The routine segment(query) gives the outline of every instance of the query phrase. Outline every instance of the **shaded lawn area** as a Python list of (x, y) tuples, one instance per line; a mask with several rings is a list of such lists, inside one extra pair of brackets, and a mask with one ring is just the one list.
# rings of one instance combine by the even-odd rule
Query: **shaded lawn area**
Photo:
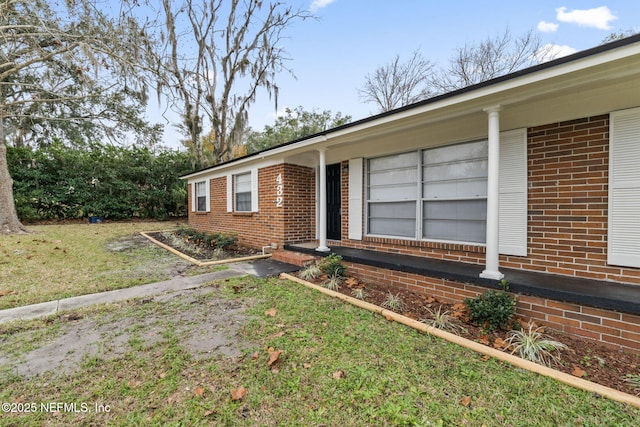
[[(187, 303), (177, 297), (170, 302), (129, 303), (87, 310), (81, 314), (100, 323), (108, 317), (119, 319), (134, 313), (141, 318), (156, 316), (163, 339), (149, 346), (141, 344), (145, 332), (140, 330), (140, 339), (131, 339), (122, 357), (107, 361), (98, 356), (85, 358), (76, 373), (57, 377), (52, 373), (21, 380), (5, 370), (0, 381), (0, 402), (87, 402), (91, 410), (85, 413), (38, 413), (25, 415), (3, 414), (0, 425), (132, 425), (323, 426), (389, 426), (404, 425), (429, 426), (637, 426), (640, 410), (590, 394), (480, 355), (401, 325), (288, 281), (244, 277), (213, 284), (210, 291)], [(251, 343), (240, 358), (226, 358), (215, 354), (209, 359), (197, 360), (184, 348), (178, 326), (195, 303), (205, 303), (216, 298), (233, 299), (248, 307), (241, 331), (242, 340)], [(50, 322), (30, 322), (0, 329), (6, 340), (34, 330), (28, 348), (59, 333), (61, 319)], [(238, 400), (231, 399), (231, 391), (246, 388), (246, 395)], [(110, 406), (110, 412), (94, 413), (94, 403)], [(199, 323), (191, 319), (188, 327), (199, 328)], [(14, 346), (26, 345), (16, 338)]]
[(193, 267), (187, 262), (152, 244), (137, 233), (141, 231), (160, 230), (174, 228), (176, 222), (115, 222), (117, 223), (48, 225), (28, 226), (32, 234), (11, 236), (0, 236), (0, 309), (9, 308), (91, 293), (129, 287), (168, 279), (181, 272), (188, 270), (199, 273), (204, 272)]

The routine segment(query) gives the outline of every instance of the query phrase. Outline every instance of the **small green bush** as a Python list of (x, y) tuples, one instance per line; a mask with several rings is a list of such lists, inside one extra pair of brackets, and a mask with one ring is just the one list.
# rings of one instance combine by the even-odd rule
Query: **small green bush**
[(176, 234), (196, 244), (202, 244), (220, 249), (224, 249), (237, 243), (237, 236), (232, 233), (208, 233), (199, 231), (187, 226), (181, 226), (176, 230)]
[(480, 325), (489, 331), (494, 331), (500, 328), (508, 327), (508, 324), (515, 314), (515, 306), (516, 302), (514, 298), (506, 292), (497, 290), (488, 290), (481, 295), (475, 298), (467, 298), (463, 301), (469, 309), (470, 316), (470, 320)]
[(227, 248), (228, 246), (232, 246), (236, 244), (238, 239), (236, 234), (230, 233), (214, 233), (213, 238), (215, 242), (216, 247), (221, 248)]
[(343, 277), (345, 272), (346, 268), (342, 262), (342, 256), (335, 254), (330, 254), (321, 261), (319, 265), (323, 273), (330, 276), (334, 276)]

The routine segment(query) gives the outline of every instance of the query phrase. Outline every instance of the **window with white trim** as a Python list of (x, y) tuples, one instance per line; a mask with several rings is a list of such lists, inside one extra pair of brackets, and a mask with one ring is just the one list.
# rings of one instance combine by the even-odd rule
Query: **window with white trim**
[(234, 189), (235, 211), (240, 212), (252, 212), (252, 178), (251, 171), (247, 173), (239, 174), (234, 176)]
[(195, 182), (195, 212), (207, 212), (207, 200), (206, 181)]
[(486, 235), (487, 157), (488, 145), (485, 140), (367, 159), (367, 231), (369, 235), (478, 243), (484, 243)]
[(407, 237), (416, 238), (416, 230), (417, 192), (419, 152), (406, 153), (369, 159), (367, 171), (368, 187), (368, 233), (377, 235)]
[(486, 238), (487, 161), (488, 151), (487, 140), (423, 150), (422, 155), (422, 201), (423, 205), (422, 216), (422, 238), (427, 239), (484, 243)]

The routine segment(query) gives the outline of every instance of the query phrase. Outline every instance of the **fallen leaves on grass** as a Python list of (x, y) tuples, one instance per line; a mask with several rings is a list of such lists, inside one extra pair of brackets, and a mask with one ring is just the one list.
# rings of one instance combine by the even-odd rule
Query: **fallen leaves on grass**
[(205, 388), (200, 386), (196, 386), (194, 390), (194, 395), (198, 397), (203, 397), (205, 392)]
[(269, 348), (268, 350), (269, 356), (268, 366), (272, 366), (273, 364), (277, 362), (280, 356), (283, 352), (283, 350), (274, 350), (273, 348)]
[(346, 375), (344, 371), (342, 370), (336, 370), (332, 375), (333, 378), (337, 380), (341, 379), (346, 377)]
[(12, 294), (15, 291), (11, 290), (0, 290), (0, 297)]
[(464, 397), (463, 397), (460, 403), (464, 406), (467, 407), (469, 407), (471, 403), (471, 398), (470, 396), (466, 396)]
[(248, 392), (246, 388), (242, 386), (239, 387), (239, 388), (231, 390), (231, 397), (232, 401), (237, 401), (242, 399), (246, 396)]
[(276, 316), (277, 310), (274, 308), (272, 308), (268, 310), (263, 313), (267, 316), (274, 317)]

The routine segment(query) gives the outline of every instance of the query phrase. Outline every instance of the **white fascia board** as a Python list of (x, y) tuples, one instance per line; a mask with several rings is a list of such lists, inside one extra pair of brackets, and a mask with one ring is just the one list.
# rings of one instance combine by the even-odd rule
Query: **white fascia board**
[[(614, 62), (636, 56), (640, 57), (640, 42), (563, 63), (515, 77), (504, 76), (506, 80), (466, 91), (457, 95), (447, 96), (424, 105), (369, 120), (365, 119), (363, 123), (351, 126), (297, 142), (272, 149), (267, 152), (209, 169), (181, 177), (190, 181), (204, 175), (217, 176), (227, 174), (231, 169), (235, 174), (240, 166), (251, 163), (245, 170), (249, 170), (253, 167), (265, 167), (258, 161), (263, 160), (268, 165), (282, 163), (284, 155), (289, 155), (315, 148), (328, 147), (333, 144), (343, 143), (348, 138), (368, 130), (374, 131), (380, 126), (457, 106), (465, 109), (464, 104), (469, 103), (468, 107), (469, 111), (479, 111), (494, 104), (499, 100), (500, 105), (505, 106), (515, 101), (520, 102), (525, 98), (546, 92), (543, 83), (547, 80), (552, 88), (548, 93), (554, 93), (554, 80), (566, 76), (568, 80), (565, 84), (570, 84), (570, 75), (593, 67), (610, 65), (611, 72), (619, 66)], [(520, 94), (519, 96), (498, 98), (499, 93), (525, 87), (538, 83), (537, 88), (531, 88), (531, 94)], [(451, 112), (451, 117), (462, 115), (459, 109)], [(478, 103), (482, 103), (484, 97), (487, 104), (478, 108)], [(437, 119), (450, 118), (444, 110), (444, 116)], [(608, 71), (604, 69), (599, 72), (599, 76)], [(636, 72), (626, 67), (627, 73)]]

